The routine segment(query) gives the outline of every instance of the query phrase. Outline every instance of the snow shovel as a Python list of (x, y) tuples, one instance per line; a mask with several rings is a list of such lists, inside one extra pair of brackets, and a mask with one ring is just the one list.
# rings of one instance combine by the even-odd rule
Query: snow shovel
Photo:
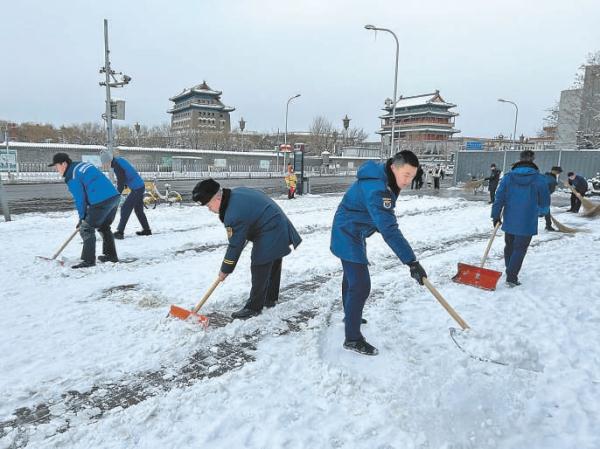
[[(37, 259), (38, 258), (51, 261), (55, 260), (75, 236), (79, 231), (79, 228), (76, 228), (73, 232), (57, 251), (54, 255), (50, 258), (43, 256), (37, 256)], [(62, 265), (64, 265), (64, 261), (57, 261)]]
[(217, 278), (203, 297), (196, 305), (191, 311), (175, 305), (171, 305), (169, 314), (174, 317), (184, 320), (186, 320), (191, 317), (200, 324), (204, 326), (204, 327), (208, 326), (209, 318), (203, 315), (197, 313), (204, 304), (208, 299), (219, 284), (221, 282), (219, 278)]
[(481, 262), (480, 266), (469, 265), (462, 263), (458, 263), (458, 273), (451, 279), (455, 282), (464, 284), (487, 290), (495, 290), (497, 282), (502, 275), (502, 273), (494, 270), (483, 268), (491, 247), (493, 241), (496, 235), (501, 223), (497, 223), (491, 236)]
[(458, 314), (448, 303), (434, 286), (430, 283), (426, 277), (422, 279), (424, 284), (453, 319), (460, 325), (463, 330), (466, 330), (470, 328), (468, 325)]

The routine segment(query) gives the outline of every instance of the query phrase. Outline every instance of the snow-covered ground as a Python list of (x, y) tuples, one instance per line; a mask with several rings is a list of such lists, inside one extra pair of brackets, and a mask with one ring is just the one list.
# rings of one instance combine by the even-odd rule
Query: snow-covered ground
[[(365, 310), (364, 336), (381, 351), (377, 357), (365, 357), (342, 349), (343, 331), (340, 308), (341, 264), (329, 251), (330, 226), (340, 195), (325, 195), (278, 201), (305, 239), (299, 249), (283, 260), (281, 304), (248, 321), (228, 321), (225, 317), (244, 303), (250, 282), (248, 247), (234, 273), (218, 288), (202, 310), (215, 319), (208, 329), (166, 317), (170, 304), (192, 307), (215, 279), (226, 247), (226, 232), (217, 217), (201, 207), (161, 207), (148, 213), (154, 236), (134, 237), (137, 221), (132, 215), (124, 241), (117, 241), (119, 255), (130, 263), (100, 265), (86, 271), (71, 270), (82, 248), (78, 236), (63, 253), (64, 266), (34, 257), (51, 256), (76, 226), (75, 212), (17, 215), (11, 223), (0, 223), (0, 399), (0, 447), (63, 448), (329, 448), (579, 448), (600, 448), (600, 270), (598, 222), (569, 214), (556, 214), (563, 223), (590, 231), (573, 235), (544, 232), (542, 220), (521, 272), (522, 287), (509, 290), (502, 280), (494, 293), (451, 282), (458, 262), (478, 264), (491, 230), (488, 204), (455, 198), (401, 196), (397, 205), (399, 223), (434, 284), (473, 329), (455, 334), (459, 345), (472, 354), (501, 361), (509, 366), (475, 360), (460, 350), (450, 337), (449, 328), (458, 326), (425, 288), (418, 286), (378, 235), (368, 240), (373, 290)], [(502, 271), (502, 233), (493, 244), (488, 267)]]

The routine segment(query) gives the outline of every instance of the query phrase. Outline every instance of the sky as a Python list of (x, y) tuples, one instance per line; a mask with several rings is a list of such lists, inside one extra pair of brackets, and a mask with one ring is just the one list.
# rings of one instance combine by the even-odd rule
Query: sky
[(389, 33), (364, 30), (365, 23), (393, 30), (399, 39), (398, 95), (410, 96), (439, 90), (444, 100), (456, 104), (456, 126), (463, 136), (511, 135), (516, 111), (510, 104), (497, 102), (499, 96), (516, 102), (519, 108), (517, 134), (536, 135), (548, 110), (572, 83), (576, 70), (590, 52), (600, 50), (600, 3), (596, 0), (549, 1), (411, 0), (326, 0), (233, 0), (115, 1), (24, 0), (2, 3), (0, 40), (3, 44), (0, 75), (0, 120), (62, 124), (101, 121), (105, 95), (98, 69), (104, 65), (103, 19), (108, 19), (112, 68), (133, 77), (129, 86), (114, 91), (113, 96), (126, 100), (126, 120), (119, 125), (156, 125), (169, 121), (170, 97), (205, 80), (213, 89), (223, 91), (222, 102), (236, 108), (231, 117), (233, 128), (243, 116), (247, 131), (268, 132), (285, 129), (286, 99), (300, 92), (301, 96), (289, 105), (289, 131), (307, 131), (315, 116), (324, 116), (341, 129), (343, 116), (351, 117), (351, 126), (364, 129), (374, 141), (384, 100), (393, 96), (395, 55), (395, 41)]

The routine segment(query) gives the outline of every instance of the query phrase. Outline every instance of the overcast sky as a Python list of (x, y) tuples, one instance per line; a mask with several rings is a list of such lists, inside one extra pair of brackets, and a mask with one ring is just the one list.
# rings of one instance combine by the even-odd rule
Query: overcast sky
[(589, 52), (600, 50), (600, 0), (486, 0), (170, 0), (126, 1), (6, 0), (0, 9), (0, 81), (0, 119), (60, 124), (99, 121), (104, 107), (104, 90), (100, 87), (98, 69), (104, 65), (103, 18), (108, 19), (112, 67), (133, 77), (131, 85), (114, 91), (114, 96), (127, 100), (127, 121), (118, 123), (153, 125), (168, 121), (169, 97), (205, 80), (213, 89), (223, 91), (222, 102), (237, 109), (232, 113), (232, 127), (243, 116), (248, 131), (274, 131), (285, 128), (285, 101), (297, 92), (302, 95), (289, 106), (289, 130), (307, 130), (314, 116), (323, 115), (340, 127), (345, 113), (352, 119), (351, 126), (362, 127), (374, 140), (384, 99), (393, 95), (395, 44), (391, 35), (364, 30), (365, 23), (394, 30), (400, 42), (398, 93), (407, 96), (439, 90), (445, 100), (457, 104), (456, 126), (464, 135), (489, 137), (499, 134), (512, 135), (514, 107), (496, 101), (501, 96), (519, 104), (518, 134), (533, 135), (540, 129), (547, 110), (572, 83), (576, 70)]

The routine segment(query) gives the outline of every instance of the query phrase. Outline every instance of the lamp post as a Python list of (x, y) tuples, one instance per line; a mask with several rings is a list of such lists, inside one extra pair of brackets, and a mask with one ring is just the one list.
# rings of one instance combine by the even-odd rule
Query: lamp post
[(399, 43), (397, 37), (395, 33), (389, 29), (384, 28), (380, 28), (373, 25), (365, 25), (365, 29), (373, 31), (384, 31), (390, 33), (394, 37), (396, 44), (395, 68), (394, 83), (394, 89), (392, 109), (392, 126), (391, 130), (390, 153), (390, 157), (394, 155), (395, 121), (396, 115), (397, 89), (398, 66), (399, 52)]
[(136, 146), (139, 147), (139, 135), (141, 127), (138, 121), (134, 124), (134, 128), (136, 135)]
[(347, 145), (348, 135), (349, 124), (351, 119), (349, 117), (348, 119), (347, 113), (343, 119), (342, 119), (344, 131), (345, 131), (344, 141), (344, 145)]
[[(287, 141), (288, 121), (288, 117), (289, 105), (292, 100), (301, 96), (301, 94), (296, 94), (288, 99), (286, 105), (285, 125), (284, 142), (285, 148), (287, 152)], [(284, 151), (283, 162), (283, 170), (285, 173), (286, 163), (286, 154)]]
[[(498, 101), (504, 103), (508, 103), (512, 104), (515, 108), (515, 117), (513, 135), (513, 149), (516, 150), (516, 132), (518, 116), (518, 107), (516, 103), (512, 101), (500, 98), (499, 97)], [(506, 163), (507, 153), (506, 148), (505, 146), (503, 165), (503, 173), (505, 173)]]
[(241, 133), (241, 147), (242, 153), (244, 150), (244, 131), (246, 122), (244, 120), (242, 116), (239, 121), (239, 126)]

